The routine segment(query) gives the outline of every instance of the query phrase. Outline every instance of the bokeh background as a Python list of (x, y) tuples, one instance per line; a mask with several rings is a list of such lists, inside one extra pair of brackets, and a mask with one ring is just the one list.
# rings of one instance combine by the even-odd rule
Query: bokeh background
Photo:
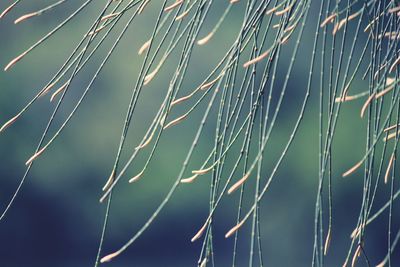
[[(153, 2), (129, 30), (71, 123), (57, 140), (35, 163), (15, 202), (4, 219), (0, 223), (0, 266), (12, 267), (58, 266), (62, 267), (93, 266), (98, 245), (106, 205), (99, 203), (102, 187), (111, 172), (131, 91), (135, 82), (142, 58), (137, 53), (138, 49), (150, 36), (159, 5)], [(318, 176), (318, 88), (315, 87), (297, 138), (268, 192), (261, 203), (262, 244), (266, 266), (311, 266), (315, 204)], [(117, 187), (113, 199), (103, 255), (112, 252), (133, 236), (163, 199), (176, 178), (194, 135), (202, 114), (203, 106), (191, 118), (166, 132), (161, 141), (159, 149), (148, 171), (141, 180), (131, 185), (126, 181), (140, 171), (146, 157), (142, 155), (130, 168), (127, 176)], [(180, 186), (170, 202), (150, 228), (124, 253), (106, 266), (195, 266), (201, 247), (201, 242), (190, 243), (190, 239), (202, 225), (208, 213), (210, 176), (203, 176), (193, 184)], [(350, 241), (349, 236), (357, 222), (362, 197), (362, 176), (358, 174), (343, 179), (340, 174), (359, 160), (365, 148), (365, 122), (358, 117), (361, 101), (343, 106), (335, 141), (333, 177), (334, 215), (331, 248), (326, 261), (326, 266), (341, 266)], [(105, 1), (95, 1), (84, 12), (9, 71), (0, 73), (0, 123), (4, 123), (21, 109), (53, 75), (98, 13)], [(25, 162), (33, 153), (54, 106), (45, 95), (21, 119), (0, 135), (0, 211), (6, 207), (25, 170)], [(82, 1), (70, 1), (51, 12), (17, 25), (12, 22), (20, 16), (47, 4), (52, 1), (25, 1), (0, 22), (0, 65), (4, 66), (61, 21), (79, 5)], [(313, 36), (313, 25), (306, 30), (281, 113), (272, 137), (273, 142), (267, 153), (272, 162), (266, 161), (266, 170), (274, 163), (288, 138), (298, 114), (304, 94)], [(193, 54), (193, 65), (186, 81), (188, 92), (202, 80), (235, 38), (243, 16), (244, 1), (235, 6), (215, 38), (211, 40), (208, 47), (196, 47)], [(167, 66), (142, 93), (122, 159), (126, 160), (145, 132), (160, 103), (170, 77)], [(233, 238), (225, 239), (223, 234), (235, 224), (238, 194), (225, 197), (215, 217), (215, 255), (217, 266), (231, 266)], [(366, 249), (372, 264), (376, 264), (383, 258), (387, 249), (387, 212), (384, 220), (375, 223), (367, 230)], [(100, 62), (99, 56), (73, 84), (55, 122), (56, 127), (63, 122), (89, 81), (89, 76)], [(209, 151), (215, 129), (212, 124), (207, 124), (200, 145), (191, 162), (192, 166), (199, 166)], [(240, 240), (238, 266), (247, 266), (250, 237), (250, 222), (239, 233)], [(212, 28), (227, 5), (226, 1), (217, 2), (210, 15), (210, 19), (202, 31), (203, 36)], [(278, 80), (285, 76), (292, 47), (290, 43), (284, 53)], [(388, 198), (389, 187), (380, 189), (376, 203), (384, 203)], [(398, 204), (394, 204), (394, 229), (399, 226)], [(309, 22), (315, 24), (318, 5), (313, 5)], [(351, 89), (355, 92), (366, 86), (366, 82), (356, 81)], [(8, 6), (12, 1), (0, 1), (0, 11)], [(107, 42), (100, 54), (104, 55), (112, 42)], [(360, 266), (366, 266), (364, 261), (359, 259)]]

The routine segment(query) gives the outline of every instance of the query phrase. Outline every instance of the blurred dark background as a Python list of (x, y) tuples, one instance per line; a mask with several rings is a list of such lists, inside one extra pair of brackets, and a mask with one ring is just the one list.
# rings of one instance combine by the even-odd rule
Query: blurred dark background
[[(77, 114), (55, 143), (38, 159), (9, 212), (0, 223), (0, 267), (38, 266), (93, 266), (99, 241), (106, 204), (99, 204), (103, 186), (111, 171), (116, 152), (129, 98), (141, 61), (137, 53), (139, 48), (150, 36), (159, 4), (151, 3), (144, 15), (138, 18), (103, 71)], [(311, 266), (315, 203), (318, 174), (318, 86), (314, 90), (297, 138), (269, 191), (261, 203), (262, 242), (266, 266)], [(176, 177), (193, 138), (202, 113), (198, 112), (191, 118), (166, 132), (149, 170), (138, 183), (128, 184), (127, 180), (140, 171), (146, 157), (142, 155), (129, 170), (126, 178), (117, 186), (111, 207), (110, 220), (104, 245), (103, 255), (113, 252), (126, 242), (145, 222), (165, 196)], [(150, 228), (124, 253), (106, 266), (195, 266), (201, 249), (201, 241), (191, 243), (190, 239), (198, 230), (208, 215), (209, 195), (209, 176), (203, 176), (193, 184), (180, 186), (170, 202)], [(356, 225), (361, 203), (363, 181), (360, 173), (344, 179), (340, 175), (360, 159), (365, 148), (365, 122), (358, 117), (362, 101), (343, 106), (333, 153), (333, 178), (334, 214), (331, 247), (326, 262), (326, 266), (342, 266), (350, 241), (349, 235)], [(72, 22), (7, 72), (0, 72), (0, 124), (4, 123), (21, 109), (53, 75), (98, 13), (105, 1), (96, 1)], [(0, 135), (0, 211), (5, 208), (25, 171), (25, 162), (33, 153), (54, 106), (47, 95), (39, 99), (35, 105), (11, 127)], [(51, 12), (17, 25), (12, 24), (15, 19), (52, 1), (24, 1), (0, 22), (0, 65), (4, 66), (76, 9), (81, 1), (70, 1)], [(275, 162), (293, 127), (303, 100), (312, 44), (313, 26), (306, 30), (281, 113), (272, 137), (274, 141), (268, 152), (272, 159), (266, 169)], [(236, 5), (208, 47), (196, 47), (193, 56), (194, 67), (187, 81), (188, 92), (200, 82), (230, 45), (242, 20), (245, 1)], [(169, 78), (167, 68), (144, 89), (129, 134), (127, 148), (134, 148), (139, 142), (159, 106)], [(233, 238), (225, 239), (223, 234), (235, 224), (239, 194), (225, 197), (215, 217), (215, 255), (217, 266), (231, 266)], [(366, 250), (373, 266), (382, 260), (387, 249), (387, 212), (383, 219), (367, 228)], [(55, 121), (57, 127), (63, 122), (89, 81), (84, 74), (72, 83), (69, 95)], [(247, 223), (239, 233), (238, 266), (247, 266), (251, 224)], [(216, 22), (227, 4), (220, 1), (210, 15), (210, 21), (202, 31), (203, 37)], [(283, 55), (279, 80), (284, 77), (293, 46), (289, 44)], [(204, 145), (194, 154), (193, 166), (200, 166), (210, 148)], [(388, 199), (389, 187), (379, 187), (376, 209)], [(201, 140), (205, 144), (213, 142), (214, 128), (209, 123)], [(399, 228), (397, 201), (394, 206), (393, 230)], [(100, 62), (100, 56), (83, 73), (93, 73)], [(361, 90), (367, 84), (355, 81), (353, 91)], [(12, 1), (1, 1), (0, 10), (8, 6)], [(127, 159), (131, 152), (126, 148), (122, 160)], [(312, 7), (313, 14), (318, 14), (318, 5)], [(317, 18), (312, 15), (309, 22), (314, 25)], [(367, 266), (360, 257), (359, 266)], [(112, 44), (109, 41), (101, 54)], [(358, 51), (364, 43), (360, 39)]]

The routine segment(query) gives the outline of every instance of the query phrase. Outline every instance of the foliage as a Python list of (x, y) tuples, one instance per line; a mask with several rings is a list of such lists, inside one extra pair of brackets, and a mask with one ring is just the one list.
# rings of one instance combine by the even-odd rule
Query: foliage
[[(335, 234), (334, 181), (340, 171), (343, 177), (359, 174), (362, 179), (358, 220), (343, 258), (344, 266), (355, 265), (359, 257), (363, 257), (368, 265), (395, 266), (394, 251), (400, 237), (400, 232), (396, 227), (395, 204), (400, 192), (396, 185), (398, 132), (400, 111), (398, 85), (400, 7), (396, 1), (357, 1), (267, 0), (232, 1), (194, 0), (186, 1), (110, 0), (101, 2), (102, 8), (95, 16), (85, 18), (91, 23), (79, 40), (63, 40), (76, 44), (72, 52), (54, 74), (26, 105), (1, 127), (0, 132), (13, 125), (47, 94), (55, 104), (34, 153), (26, 162), (27, 167), (18, 187), (2, 214), (0, 220), (4, 219), (36, 161), (53, 146), (82, 107), (115, 54), (132, 28), (148, 38), (139, 47), (140, 68), (134, 73), (136, 80), (132, 86), (110, 175), (105, 182), (100, 200), (107, 205), (95, 266), (110, 261), (128, 249), (152, 224), (179, 189), (206, 177), (209, 181), (209, 212), (190, 241), (202, 243), (198, 266), (219, 265), (214, 258), (215, 242), (215, 216), (224, 211), (223, 203), (233, 195), (240, 195), (236, 207), (236, 220), (224, 236), (235, 238), (232, 253), (232, 266), (238, 265), (238, 258), (248, 257), (248, 266), (268, 264), (262, 244), (261, 201), (271, 189), (271, 185), (280, 182), (277, 173), (285, 167), (285, 160), (299, 135), (307, 109), (312, 109), (319, 131), (313, 143), (318, 147), (319, 160), (313, 160), (318, 172), (314, 211), (312, 266), (323, 266), (329, 257), (330, 243)], [(118, 194), (118, 186), (126, 182), (135, 183), (149, 173), (158, 155), (168, 157), (170, 152), (159, 149), (164, 139), (193, 135), (177, 176), (165, 197), (143, 225), (129, 240), (113, 253), (102, 253), (113, 195)], [(5, 66), (5, 71), (9, 71), (18, 63), (49, 42), (52, 37), (70, 25), (81, 13), (85, 13), (97, 1), (89, 0), (77, 2), (60, 0), (37, 11), (18, 17), (14, 24), (22, 23), (70, 4), (72, 12), (39, 40)], [(386, 239), (386, 252), (383, 259), (370, 259), (366, 246), (369, 225), (378, 219)], [(349, 163), (346, 171), (336, 158), (347, 157), (334, 151), (344, 143), (348, 150), (356, 150), (360, 156)], [(4, 10), (0, 17), (12, 16), (27, 1), (17, 0)], [(157, 90), (158, 98), (145, 99), (156, 80), (163, 81)], [(294, 115), (292, 126), (284, 131), (279, 127), (284, 116)], [(141, 30), (134, 27), (145, 15), (152, 24)], [(128, 132), (144, 135), (136, 145), (129, 142)], [(148, 124), (139, 130), (133, 122), (151, 117)], [(354, 134), (361, 143), (358, 150), (348, 142)], [(247, 239), (239, 238), (238, 233), (248, 224)], [(238, 249), (240, 241), (249, 243), (248, 253)], [(183, 123), (191, 124), (185, 136), (178, 129)], [(150, 113), (142, 106), (147, 101), (152, 104)], [(140, 169), (131, 177), (132, 167), (140, 165)], [(85, 83), (82, 91), (69, 92)], [(313, 101), (319, 105), (318, 111), (311, 108)], [(66, 107), (68, 103), (73, 105), (71, 111)], [(380, 201), (382, 194), (386, 200)]]

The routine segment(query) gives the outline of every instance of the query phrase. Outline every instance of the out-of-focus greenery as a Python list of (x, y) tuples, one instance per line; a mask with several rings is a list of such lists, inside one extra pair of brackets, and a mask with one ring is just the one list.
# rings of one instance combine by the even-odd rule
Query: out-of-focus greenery
[[(76, 116), (58, 139), (36, 162), (12, 208), (0, 225), (0, 266), (14, 267), (27, 266), (90, 266), (94, 263), (106, 204), (100, 204), (101, 190), (111, 171), (131, 90), (135, 81), (139, 66), (138, 49), (149, 37), (156, 8), (150, 5), (148, 13), (137, 20), (102, 73)], [(309, 266), (311, 261), (315, 197), (317, 189), (318, 159), (318, 95), (315, 89), (295, 143), (266, 196), (261, 203), (261, 224), (266, 266)], [(191, 243), (190, 239), (203, 223), (208, 213), (208, 198), (209, 176), (203, 176), (193, 184), (182, 185), (156, 221), (128, 251), (112, 262), (109, 266), (195, 266), (200, 249), (201, 243)], [(197, 112), (192, 117), (166, 132), (149, 170), (138, 183), (128, 184), (128, 176), (117, 188), (113, 200), (104, 251), (113, 251), (126, 241), (146, 220), (164, 197), (175, 178), (194, 135), (202, 114)], [(95, 17), (103, 3), (94, 4), (64, 29), (6, 73), (0, 73), (0, 123), (7, 121), (42, 87), (72, 50), (75, 43), (89, 25), (88, 17)], [(0, 208), (4, 209), (25, 170), (25, 162), (32, 154), (55, 104), (49, 102), (49, 96), (44, 96), (21, 119), (0, 135)], [(52, 12), (14, 26), (13, 19), (32, 10), (40, 1), (26, 2), (11, 15), (0, 21), (0, 65), (4, 66), (13, 58), (64, 18), (77, 5), (74, 0)], [(334, 215), (333, 235), (328, 266), (341, 266), (351, 232), (357, 221), (362, 191), (362, 180), (357, 174), (345, 179), (336, 171), (333, 175)], [(358, 160), (364, 151), (363, 133), (354, 132), (365, 124), (358, 114), (361, 103), (344, 106), (339, 122), (333, 161), (336, 170), (346, 170)], [(300, 107), (304, 89), (296, 86), (297, 80), (304, 82), (303, 74), (307, 71), (302, 63), (310, 59), (300, 53), (287, 94), (294, 96), (286, 100), (272, 137), (274, 141), (270, 149), (271, 164), (276, 161), (278, 153), (287, 141)], [(189, 86), (198, 83), (209, 70), (209, 66), (217, 61), (235, 34), (244, 3), (239, 3), (228, 17), (224, 27), (210, 43), (214, 49), (196, 48), (193, 55), (196, 69), (185, 83)], [(168, 75), (166, 69), (143, 92), (129, 135), (127, 147), (134, 148), (138, 143), (161, 101)], [(224, 233), (235, 224), (238, 195), (233, 195), (225, 198), (215, 218), (215, 257), (227, 267), (230, 263), (234, 239), (224, 239)], [(386, 243), (384, 231), (371, 231), (366, 249), (374, 263), (384, 256)], [(56, 124), (62, 123), (78, 97), (89, 81), (79, 78), (73, 84)], [(200, 147), (191, 163), (197, 168), (207, 154), (209, 147)], [(239, 250), (248, 251), (249, 241), (243, 233), (251, 229), (246, 225), (239, 234), (240, 242)], [(145, 159), (143, 155), (128, 172), (132, 177), (140, 171)], [(312, 46), (307, 37), (312, 32), (306, 33), (303, 39), (302, 50)], [(204, 140), (213, 134), (213, 125), (206, 125)], [(100, 61), (96, 59), (85, 71), (89, 75)], [(249, 259), (239, 258), (238, 266), (243, 266)], [(1, 1), (0, 11), (7, 7), (9, 1)], [(354, 84), (354, 90), (358, 90), (366, 84)], [(131, 151), (124, 151), (123, 159), (127, 159)], [(214, 13), (222, 12), (224, 4), (219, 8)], [(371, 225), (378, 229), (387, 225)], [(210, 27), (217, 21), (210, 21)], [(374, 250), (368, 247), (372, 242)]]

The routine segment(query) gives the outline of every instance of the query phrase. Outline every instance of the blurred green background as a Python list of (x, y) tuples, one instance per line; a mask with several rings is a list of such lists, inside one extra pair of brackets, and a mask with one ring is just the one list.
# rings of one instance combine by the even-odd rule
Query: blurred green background
[[(137, 19), (102, 72), (77, 114), (55, 143), (36, 161), (14, 204), (0, 225), (0, 266), (12, 267), (27, 266), (93, 266), (98, 245), (106, 205), (99, 203), (102, 187), (111, 172), (129, 99), (142, 59), (137, 53), (140, 46), (149, 39), (160, 4), (151, 3), (145, 13)], [(307, 111), (296, 140), (269, 191), (261, 203), (261, 222), (265, 266), (311, 266), (314, 214), (318, 175), (318, 86), (315, 85)], [(128, 171), (128, 175), (117, 187), (113, 199), (103, 255), (113, 252), (131, 237), (147, 219), (162, 200), (175, 180), (195, 133), (205, 105), (191, 118), (172, 128), (164, 134), (158, 151), (149, 169), (140, 181), (130, 184), (126, 181), (140, 171), (147, 154), (143, 153)], [(170, 202), (150, 228), (124, 253), (106, 266), (195, 266), (201, 247), (201, 241), (191, 243), (190, 239), (198, 230), (208, 215), (210, 176), (203, 176), (193, 184), (180, 186)], [(331, 247), (326, 266), (341, 266), (350, 241), (349, 236), (357, 221), (362, 193), (362, 176), (357, 174), (345, 179), (340, 175), (361, 158), (365, 145), (365, 121), (359, 118), (362, 101), (343, 106), (333, 153), (333, 175), (334, 215)], [(21, 109), (51, 77), (69, 54), (106, 1), (95, 1), (84, 12), (9, 71), (0, 73), (0, 123), (4, 123)], [(25, 170), (25, 162), (33, 153), (54, 106), (45, 95), (26, 114), (0, 136), (0, 208), (5, 209)], [(0, 65), (4, 66), (76, 9), (81, 1), (70, 1), (51, 12), (17, 25), (13, 25), (13, 20), (52, 1), (25, 1), (0, 22)], [(272, 137), (273, 142), (266, 153), (271, 160), (266, 160), (266, 176), (288, 139), (299, 111), (304, 94), (316, 17), (311, 16), (294, 69), (282, 110)], [(185, 82), (189, 92), (199, 84), (235, 38), (243, 17), (244, 1), (235, 6), (220, 30), (207, 46), (196, 47), (193, 54), (193, 66)], [(123, 157), (123, 163), (138, 144), (160, 104), (170, 78), (168, 68), (144, 88), (132, 123)], [(239, 193), (223, 198), (222, 205), (215, 217), (215, 255), (217, 266), (230, 266), (234, 239), (225, 239), (223, 234), (235, 224)], [(97, 57), (89, 67), (72, 84), (50, 134), (63, 122), (89, 81), (102, 57)], [(387, 223), (376, 223), (368, 227), (366, 249), (372, 263), (378, 263), (385, 255)], [(215, 131), (212, 124), (206, 124), (201, 143), (191, 162), (193, 168), (198, 167), (206, 157)], [(250, 237), (250, 222), (239, 233), (239, 251), (238, 266), (247, 266)], [(226, 6), (225, 2), (216, 3), (200, 36), (205, 36), (216, 22)], [(279, 80), (284, 78), (293, 46), (289, 44), (283, 54)], [(388, 187), (379, 192), (377, 203), (383, 203), (388, 197)], [(366, 82), (355, 82), (352, 90), (361, 92)], [(109, 40), (99, 54), (103, 56), (111, 44)], [(318, 5), (315, 0), (311, 13), (318, 14)], [(0, 10), (8, 6), (10, 1), (1, 1)]]

